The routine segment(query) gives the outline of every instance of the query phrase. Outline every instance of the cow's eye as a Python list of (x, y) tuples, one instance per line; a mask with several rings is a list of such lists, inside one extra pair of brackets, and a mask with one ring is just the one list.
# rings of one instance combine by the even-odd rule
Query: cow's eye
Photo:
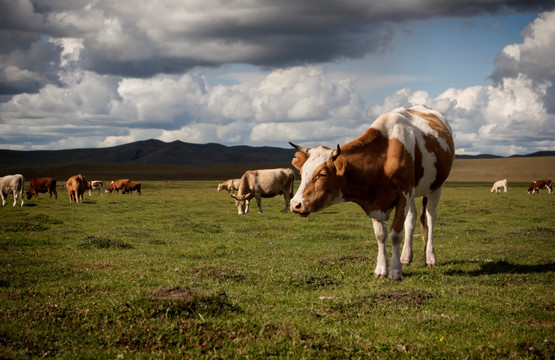
[(323, 172), (319, 174), (318, 177), (318, 178), (322, 177), (326, 177), (327, 175), (327, 173), (325, 172)]

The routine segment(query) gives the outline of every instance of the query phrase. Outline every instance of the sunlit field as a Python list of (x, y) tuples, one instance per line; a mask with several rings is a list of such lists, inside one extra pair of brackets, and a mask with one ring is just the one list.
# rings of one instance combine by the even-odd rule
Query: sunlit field
[(412, 265), (403, 267), (403, 282), (373, 278), (377, 249), (371, 222), (355, 204), (341, 204), (304, 219), (283, 211), (283, 197), (262, 200), (263, 214), (259, 214), (254, 200), (249, 214), (240, 217), (228, 192), (216, 192), (217, 181), (143, 182), (142, 194), (85, 195), (84, 203), (70, 205), (65, 190), (59, 190), (58, 201), (41, 194), (39, 200), (26, 200), (25, 207), (11, 207), (12, 196), (0, 211), (0, 358), (54, 357), (63, 359), (204, 358), (406, 358), (537, 359), (552, 358), (555, 351), (555, 194), (527, 195), (527, 184), (510, 184), (508, 193), (490, 194), (491, 183), (451, 183), (444, 189), (435, 233), (438, 267), (425, 268), (422, 241), (415, 241), (415, 258)]

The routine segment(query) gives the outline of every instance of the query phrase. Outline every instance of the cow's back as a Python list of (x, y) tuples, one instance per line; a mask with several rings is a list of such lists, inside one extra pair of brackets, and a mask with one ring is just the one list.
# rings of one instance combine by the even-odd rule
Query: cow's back
[(448, 176), (454, 159), (454, 143), (452, 137), (452, 131), (447, 121), (441, 113), (422, 106), (418, 106), (408, 109), (397, 109), (381, 116), (372, 124), (371, 128), (379, 130), (381, 134), (388, 142), (385, 168), (386, 174), (389, 170), (390, 175), (402, 168), (406, 165), (406, 161), (412, 161), (413, 174), (400, 174), (404, 181), (411, 181), (410, 187), (414, 187), (416, 196), (422, 196), (441, 187)]

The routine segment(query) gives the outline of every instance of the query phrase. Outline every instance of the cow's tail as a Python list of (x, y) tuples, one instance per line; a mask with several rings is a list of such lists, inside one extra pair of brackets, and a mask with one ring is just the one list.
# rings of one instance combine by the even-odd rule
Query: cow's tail
[(427, 243), (427, 238), (428, 228), (427, 223), (426, 208), (428, 200), (426, 196), (422, 197), (422, 205), (420, 218), (421, 234), (422, 239), (424, 243), (424, 247), (426, 247)]

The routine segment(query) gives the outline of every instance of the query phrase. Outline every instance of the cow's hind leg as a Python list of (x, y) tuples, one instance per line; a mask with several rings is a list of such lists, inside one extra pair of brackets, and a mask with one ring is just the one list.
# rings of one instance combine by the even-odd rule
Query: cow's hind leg
[(389, 275), (390, 279), (401, 281), (402, 277), (402, 266), (400, 258), (400, 248), (401, 238), (407, 215), (412, 205), (413, 199), (408, 195), (400, 197), (396, 206), (394, 219), (393, 219), (389, 233), (389, 238), (392, 245), (392, 251)]
[(387, 226), (385, 222), (376, 219), (372, 219), (373, 226), (375, 235), (378, 243), (378, 251), (377, 262), (374, 274), (375, 277), (380, 277), (385, 278), (387, 273), (388, 261), (386, 247), (387, 230)]
[(412, 243), (416, 222), (416, 209), (414, 199), (410, 202), (410, 206), (408, 210), (404, 225), (404, 244), (401, 257), (401, 265), (409, 265), (412, 261), (413, 256), (412, 249)]
[(423, 200), (423, 210), (421, 218), (421, 224), (423, 228), (422, 237), (425, 244), (425, 252), (426, 266), (431, 267), (437, 265), (433, 240), (433, 231), (437, 215), (437, 207), (441, 196), (442, 188), (441, 188), (428, 195), (426, 203)]

